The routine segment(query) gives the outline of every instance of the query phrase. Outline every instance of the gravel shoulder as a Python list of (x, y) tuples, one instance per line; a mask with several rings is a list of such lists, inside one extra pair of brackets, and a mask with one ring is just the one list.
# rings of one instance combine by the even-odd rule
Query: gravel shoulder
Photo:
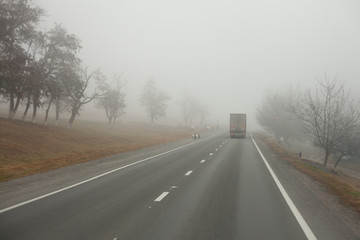
[(356, 211), (351, 208), (340, 203), (339, 198), (330, 193), (321, 183), (313, 180), (305, 174), (292, 167), (290, 163), (283, 160), (262, 141), (261, 138), (255, 135), (254, 138), (266, 158), (291, 198), (318, 239), (360, 239), (360, 216)]

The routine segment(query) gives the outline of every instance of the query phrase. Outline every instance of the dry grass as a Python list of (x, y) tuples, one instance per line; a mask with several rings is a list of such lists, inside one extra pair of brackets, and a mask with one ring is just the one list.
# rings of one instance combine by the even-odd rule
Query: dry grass
[(0, 181), (4, 181), (53, 169), (120, 153), (134, 150), (187, 137), (191, 134), (190, 129), (181, 127), (173, 127), (134, 123), (124, 124), (123, 123), (109, 129), (105, 123), (96, 123), (83, 121), (78, 123), (73, 129), (68, 129), (64, 126), (56, 127), (37, 125), (15, 120), (11, 121), (0, 117)]
[(353, 207), (356, 211), (360, 213), (360, 179), (355, 178), (339, 174), (335, 172), (331, 169), (323, 167), (321, 164), (315, 163), (309, 160), (303, 159), (299, 160), (295, 155), (283, 146), (279, 145), (277, 142), (270, 139), (266, 137), (261, 137), (282, 159), (286, 161), (290, 161), (293, 166), (297, 169), (311, 177), (313, 179), (321, 183), (326, 186), (329, 191), (338, 196), (343, 204)]

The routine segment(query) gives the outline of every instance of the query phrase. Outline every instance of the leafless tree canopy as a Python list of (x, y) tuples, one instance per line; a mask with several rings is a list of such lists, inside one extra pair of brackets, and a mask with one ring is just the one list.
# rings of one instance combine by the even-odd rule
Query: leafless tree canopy
[[(70, 112), (69, 127), (74, 122), (76, 115), (80, 114), (82, 106), (105, 95), (106, 77), (98, 70), (89, 73), (87, 68), (82, 65), (78, 54), (81, 48), (80, 39), (73, 34), (69, 34), (60, 24), (45, 32), (38, 30), (38, 23), (43, 14), (43, 10), (33, 4), (32, 0), (17, 0), (13, 1), (5, 0), (0, 2), (0, 93), (3, 101), (9, 103), (9, 119), (15, 118), (19, 105), (24, 104), (25, 108), (22, 119), (24, 120), (32, 104), (32, 122), (34, 122), (39, 107), (46, 106), (44, 126), (47, 122), (50, 108), (54, 103), (56, 108), (56, 123), (58, 123), (60, 110), (65, 109)], [(90, 83), (95, 80), (95, 89), (92, 93), (88, 93)]]
[(282, 139), (286, 142), (289, 138), (303, 140), (304, 136), (302, 129), (302, 123), (291, 111), (287, 111), (287, 105), (291, 100), (292, 96), (279, 93), (269, 93), (264, 99), (257, 111), (257, 120), (260, 125), (267, 130), (273, 133), (278, 140)]
[(349, 94), (345, 92), (343, 84), (340, 84), (336, 77), (332, 79), (330, 79), (326, 76), (322, 79), (318, 80), (318, 86), (314, 91), (308, 90), (301, 101), (299, 99), (293, 102), (290, 108), (295, 115), (304, 122), (304, 130), (311, 138), (314, 144), (324, 150), (324, 165), (326, 166), (330, 155), (338, 152), (342, 145), (351, 138), (358, 133), (358, 127), (360, 116), (359, 102), (354, 99), (350, 98)]
[(125, 100), (126, 94), (122, 91), (123, 83), (121, 83), (120, 79), (121, 75), (117, 75), (115, 74), (114, 76), (116, 84), (116, 85), (115, 89), (110, 86), (106, 86), (106, 88), (102, 97), (97, 100), (97, 107), (98, 107), (105, 110), (105, 114), (108, 119), (109, 127), (111, 123), (115, 124), (117, 119), (123, 114), (125, 113), (126, 103), (125, 105)]
[(186, 91), (183, 91), (182, 96), (182, 97), (179, 103), (180, 103), (183, 119), (185, 124), (188, 125), (192, 125), (192, 124), (195, 119), (199, 119), (201, 124), (202, 124), (206, 121), (205, 120), (209, 115), (210, 114), (206, 106), (207, 105), (202, 104), (197, 98), (191, 95)]
[(166, 115), (167, 101), (171, 99), (170, 98), (167, 94), (158, 89), (154, 80), (150, 78), (146, 83), (143, 90), (140, 101), (143, 106), (148, 114), (150, 118), (152, 123), (157, 119)]

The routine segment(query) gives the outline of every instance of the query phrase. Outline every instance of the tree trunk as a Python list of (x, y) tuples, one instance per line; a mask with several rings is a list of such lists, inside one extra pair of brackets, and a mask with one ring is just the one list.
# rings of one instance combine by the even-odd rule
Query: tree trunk
[(23, 122), (25, 120), (26, 116), (31, 104), (31, 96), (30, 93), (27, 99), (27, 102), (25, 110), (23, 115), (22, 120)]
[(116, 121), (118, 117), (118, 110), (116, 109), (114, 114), (113, 121), (113, 125), (117, 124), (116, 123)]
[(112, 121), (112, 117), (109, 117), (108, 115), (108, 128), (112, 127), (111, 126)]
[(327, 166), (328, 161), (330, 154), (331, 153), (326, 152), (325, 155), (325, 157), (324, 161), (323, 166)]
[(12, 93), (10, 93), (9, 99), (10, 97), (9, 106), (9, 116), (8, 114), (9, 119), (12, 119), (13, 117), (14, 101), (14, 97)]
[(37, 112), (37, 105), (34, 101), (33, 106), (33, 113), (31, 121), (33, 123), (35, 123), (35, 120)]
[(75, 106), (73, 106), (71, 116), (68, 123), (68, 128), (72, 128), (71, 127), (75, 119), (76, 115), (78, 112), (79, 107)]
[(33, 98), (32, 96), (33, 102), (33, 114), (31, 122), (34, 123), (35, 121), (36, 116), (37, 112), (37, 109), (40, 105), (40, 93), (36, 91), (36, 92), (33, 93)]
[(48, 108), (47, 106), (44, 122), (45, 127), (46, 126), (48, 118), (48, 114), (53, 100), (53, 98), (50, 98), (50, 100), (48, 104)]
[(9, 111), (9, 119), (13, 119), (15, 117), (18, 107), (20, 103), (21, 98), (18, 94), (16, 97), (16, 101), (15, 103), (15, 98), (14, 94), (10, 94), (10, 98)]
[(335, 169), (339, 163), (342, 159), (344, 155), (342, 153), (339, 158), (337, 160), (334, 166)]
[(20, 95), (17, 95), (16, 97), (16, 101), (13, 111), (13, 116), (12, 117), (14, 118), (16, 114), (18, 107), (20, 103), (21, 98)]
[(55, 107), (56, 105), (56, 120), (55, 124), (57, 127), (59, 123), (60, 109), (60, 99), (58, 98), (56, 98)]

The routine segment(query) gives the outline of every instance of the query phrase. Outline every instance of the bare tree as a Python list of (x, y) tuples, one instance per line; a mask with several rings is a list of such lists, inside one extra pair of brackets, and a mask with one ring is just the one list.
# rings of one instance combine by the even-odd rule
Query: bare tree
[(190, 125), (192, 124), (193, 120), (201, 116), (199, 111), (200, 109), (200, 104), (198, 100), (193, 96), (188, 93), (187, 91), (183, 91), (182, 95), (182, 99), (180, 101), (181, 108), (184, 121), (185, 124)]
[(58, 78), (56, 82), (58, 87), (58, 91), (53, 91), (55, 110), (55, 125), (58, 126), (60, 119), (60, 112), (64, 111), (69, 110), (69, 108), (73, 102), (70, 100), (72, 95), (76, 88), (77, 84), (75, 84), (80, 78), (79, 73), (80, 75), (79, 65), (77, 64), (72, 65), (68, 64), (64, 64), (57, 72), (56, 77)]
[(325, 75), (324, 79), (317, 80), (319, 85), (314, 92), (309, 90), (302, 100), (293, 102), (291, 105), (292, 112), (305, 123), (304, 128), (305, 132), (310, 136), (314, 144), (324, 150), (324, 160), (323, 165), (326, 166), (330, 155), (337, 152), (342, 143), (352, 138), (357, 129), (360, 117), (360, 112), (359, 103), (349, 97), (350, 95), (345, 92), (343, 84), (339, 84), (336, 77), (330, 79)]
[(108, 119), (109, 127), (111, 123), (115, 124), (117, 119), (121, 116), (120, 115), (124, 114), (125, 112), (124, 110), (126, 106), (125, 102), (125, 98), (126, 94), (121, 91), (121, 89), (123, 85), (120, 81), (120, 79), (121, 75), (117, 75), (115, 74), (116, 87), (117, 88), (113, 89), (109, 86), (106, 90), (103, 96), (97, 100), (97, 106), (105, 110), (106, 115)]
[(75, 35), (67, 33), (66, 29), (59, 25), (57, 25), (43, 36), (41, 50), (41, 57), (39, 61), (44, 73), (45, 83), (44, 91), (47, 101), (47, 106), (45, 114), (44, 125), (46, 125), (50, 108), (54, 100), (57, 104), (64, 92), (64, 81), (67, 81), (67, 71), (72, 71), (73, 66), (78, 66), (80, 61), (77, 57), (77, 54), (81, 48), (80, 41)]
[[(105, 81), (106, 79), (104, 75), (98, 70), (93, 71), (89, 73), (87, 67), (79, 69), (79, 74), (74, 76), (72, 79), (67, 79), (69, 80), (64, 83), (68, 85), (65, 87), (66, 92), (67, 90), (66, 95), (68, 98), (70, 109), (71, 115), (68, 123), (68, 127), (71, 127), (75, 119), (76, 115), (80, 114), (81, 107), (100, 97), (104, 94), (105, 86)], [(93, 78), (96, 82), (95, 90), (90, 94), (87, 93), (90, 83)]]
[(43, 14), (43, 10), (38, 7), (34, 6), (33, 1), (29, 0), (4, 0), (0, 2), (0, 77), (1, 81), (0, 88), (0, 92), (9, 103), (9, 118), (14, 118), (21, 100), (24, 98), (28, 83), (28, 65), (30, 60), (28, 52), (29, 47), (32, 43), (34, 32), (40, 18)]
[(124, 86), (127, 83), (125, 82), (121, 82), (120, 79), (122, 75), (122, 72), (120, 75), (114, 74), (114, 76), (116, 84), (116, 102), (115, 100), (116, 104), (114, 106), (114, 111), (113, 124), (115, 124), (117, 119), (123, 114), (125, 113), (125, 111), (124, 109), (126, 108), (125, 99), (126, 94), (123, 92), (121, 92), (121, 90)]
[(157, 119), (166, 115), (166, 111), (167, 103), (170, 99), (170, 97), (165, 93), (158, 89), (153, 79), (149, 79), (151, 80), (148, 80), (143, 90), (143, 92), (140, 99), (141, 104), (143, 105), (145, 109), (148, 113), (152, 123)]
[(288, 102), (291, 100), (292, 96), (283, 94), (276, 92), (278, 93), (269, 93), (264, 99), (261, 105), (257, 110), (256, 118), (258, 123), (265, 129), (273, 133), (278, 140), (282, 139), (286, 142), (289, 138), (301, 140), (305, 137), (303, 133), (302, 124), (301, 120), (298, 119), (297, 116), (292, 113), (286, 109)]
[(334, 165), (335, 169), (336, 168), (342, 159), (346, 156), (355, 157), (359, 156), (360, 152), (359, 145), (360, 147), (360, 141), (359, 132), (360, 134), (359, 128), (353, 135), (352, 137), (348, 138), (345, 139), (338, 143), (336, 149), (335, 155), (336, 157), (336, 161)]
[(199, 108), (198, 113), (200, 121), (200, 124), (204, 124), (206, 119), (209, 115), (210, 114), (206, 105), (202, 104), (199, 104), (198, 106)]

